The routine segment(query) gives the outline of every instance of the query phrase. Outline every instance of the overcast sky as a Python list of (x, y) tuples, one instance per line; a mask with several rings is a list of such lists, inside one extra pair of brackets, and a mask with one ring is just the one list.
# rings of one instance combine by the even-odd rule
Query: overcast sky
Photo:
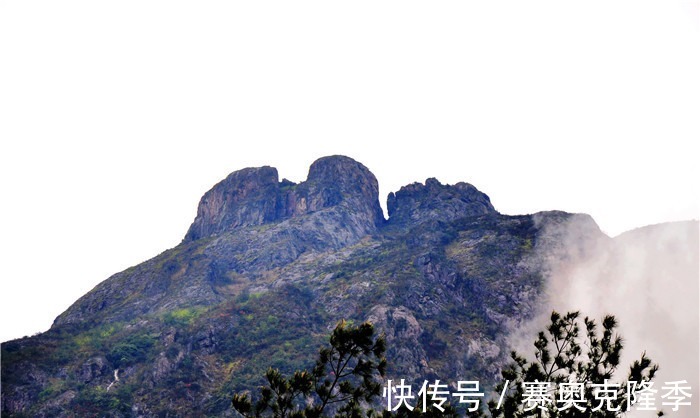
[(388, 192), (433, 176), (445, 183), (468, 181), (487, 194), (501, 213), (520, 214), (553, 209), (590, 213), (609, 236), (646, 224), (699, 217), (699, 182), (697, 145), (700, 138), (700, 8), (697, 1), (368, 2), (92, 1), (0, 1), (0, 219), (1, 341), (46, 330), (57, 315), (106, 277), (179, 244), (194, 216), (200, 195), (230, 172), (248, 166), (272, 165), (293, 182), (303, 180), (312, 161), (324, 155), (345, 154), (365, 164), (379, 179), (382, 205)]

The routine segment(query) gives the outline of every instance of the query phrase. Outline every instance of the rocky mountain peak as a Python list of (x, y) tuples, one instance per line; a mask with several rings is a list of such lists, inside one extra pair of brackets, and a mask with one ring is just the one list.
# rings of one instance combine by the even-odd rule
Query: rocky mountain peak
[(464, 182), (460, 182), (453, 185), (441, 184), (436, 178), (428, 178), (423, 185), (416, 182), (403, 187), (398, 192), (389, 194), (387, 204), (390, 224), (395, 224), (409, 226), (431, 220), (448, 221), (464, 217), (498, 213), (491, 203), (489, 197), (470, 184)]
[(362, 164), (348, 157), (340, 155), (334, 155), (320, 158), (311, 164), (307, 178), (307, 182), (317, 182), (321, 185), (334, 189), (342, 189), (349, 192), (353, 190), (366, 192), (366, 197), (370, 198), (378, 196), (378, 185), (377, 180), (373, 174)]
[(378, 197), (378, 181), (372, 172), (362, 164), (346, 156), (335, 155), (318, 159), (311, 165), (306, 182), (302, 183), (296, 192), (297, 196), (306, 198), (310, 210), (316, 210), (323, 207), (333, 206), (345, 201), (351, 202), (354, 207), (367, 214), (370, 220), (376, 225), (381, 225), (384, 220)]
[(306, 181), (297, 184), (285, 179), (279, 181), (277, 169), (269, 166), (242, 169), (232, 173), (204, 194), (199, 204), (196, 217), (185, 237), (185, 241), (190, 241), (241, 227), (252, 226), (278, 222), (344, 204), (368, 220), (370, 230), (384, 222), (378, 199), (378, 184), (374, 175), (363, 165), (348, 157), (336, 155), (320, 158), (312, 164)]
[(196, 218), (186, 234), (185, 241), (191, 241), (226, 230), (244, 226), (259, 225), (274, 221), (277, 217), (277, 195), (279, 190), (278, 173), (276, 168), (267, 166), (253, 168), (245, 168), (232, 173), (203, 195), (199, 203)]

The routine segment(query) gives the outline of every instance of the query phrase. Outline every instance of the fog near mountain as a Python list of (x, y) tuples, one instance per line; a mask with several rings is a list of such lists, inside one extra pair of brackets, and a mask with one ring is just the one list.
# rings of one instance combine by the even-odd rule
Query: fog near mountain
[[(666, 223), (639, 228), (611, 238), (599, 233), (588, 216), (579, 216), (549, 230), (549, 237), (557, 237), (556, 245), (547, 247), (546, 295), (548, 299), (535, 319), (524, 327), (514, 339), (513, 345), (522, 353), (530, 355), (535, 351), (532, 345), (537, 332), (547, 324), (552, 309), (562, 312), (578, 310), (584, 315), (600, 320), (605, 314), (613, 314), (619, 321), (618, 333), (623, 337), (624, 348), (617, 380), (624, 381), (631, 363), (645, 351), (650, 358), (660, 366), (655, 382), (657, 407), (671, 417), (700, 417), (698, 405), (699, 373), (699, 298), (698, 221)], [(676, 413), (661, 405), (664, 381), (687, 380), (692, 388), (692, 407), (681, 407)], [(632, 417), (653, 417), (656, 413), (633, 411)]]

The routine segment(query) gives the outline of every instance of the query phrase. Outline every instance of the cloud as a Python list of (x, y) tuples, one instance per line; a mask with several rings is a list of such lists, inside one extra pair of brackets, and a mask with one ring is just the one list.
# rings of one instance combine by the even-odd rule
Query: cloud
[[(547, 322), (552, 309), (560, 312), (579, 311), (584, 315), (598, 320), (608, 313), (614, 315), (619, 321), (619, 332), (625, 342), (617, 379), (624, 382), (630, 364), (644, 352), (661, 367), (654, 384), (658, 390), (656, 405), (671, 417), (700, 417), (698, 406), (700, 343), (698, 221), (666, 223), (631, 230), (612, 239), (604, 235), (588, 215), (577, 215), (567, 221), (560, 221), (550, 213), (538, 215), (538, 220), (545, 230), (544, 237), (538, 244), (546, 278), (546, 297), (548, 301), (532, 320), (514, 338), (514, 347), (522, 353), (531, 354), (533, 337)], [(693, 390), (692, 407), (681, 407), (678, 412), (672, 412), (670, 407), (661, 405), (664, 381), (687, 380)], [(633, 412), (632, 417), (656, 416), (652, 413)]]

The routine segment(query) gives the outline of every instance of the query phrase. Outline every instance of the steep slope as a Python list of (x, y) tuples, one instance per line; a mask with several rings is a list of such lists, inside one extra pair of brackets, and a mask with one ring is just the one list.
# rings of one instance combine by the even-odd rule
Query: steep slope
[(287, 371), (312, 364), (316, 350), (339, 319), (372, 320), (387, 336), (391, 377), (415, 380), (438, 378), (444, 381), (477, 379), (487, 386), (494, 380), (506, 356), (509, 333), (533, 316), (540, 301), (550, 257), (564, 257), (562, 246), (571, 247), (570, 238), (557, 233), (557, 226), (580, 220), (579, 241), (584, 252), (587, 241), (607, 240), (589, 216), (553, 212), (522, 216), (505, 216), (495, 211), (488, 197), (469, 184), (443, 185), (434, 179), (406, 186), (388, 198), (389, 220), (382, 219), (376, 178), (365, 166), (347, 157), (334, 156), (320, 159), (311, 166), (307, 180), (298, 184), (279, 179), (274, 167), (248, 168), (233, 173), (202, 196), (195, 220), (180, 245), (104, 281), (58, 317), (47, 333), (2, 344), (2, 412), (11, 416), (69, 416), (73, 415), (126, 416), (154, 416), (231, 415), (230, 396), (237, 390), (249, 389), (260, 383), (262, 371), (271, 365)]

